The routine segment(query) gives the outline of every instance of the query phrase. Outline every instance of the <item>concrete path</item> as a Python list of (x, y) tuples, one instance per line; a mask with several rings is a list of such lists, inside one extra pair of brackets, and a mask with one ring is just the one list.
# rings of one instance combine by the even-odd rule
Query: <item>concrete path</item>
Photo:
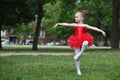
[(30, 51), (0, 51), (0, 56), (5, 56), (18, 55), (34, 55), (32, 56), (39, 55), (57, 55), (55, 56), (62, 55), (72, 55), (74, 53), (70, 52), (44, 52)]

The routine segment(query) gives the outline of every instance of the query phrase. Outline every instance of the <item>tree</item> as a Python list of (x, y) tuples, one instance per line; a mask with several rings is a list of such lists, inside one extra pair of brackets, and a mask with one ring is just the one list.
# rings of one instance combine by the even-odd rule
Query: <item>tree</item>
[[(56, 4), (51, 4), (51, 5), (50, 4), (48, 8), (46, 8), (46, 11), (48, 11), (49, 13), (47, 13), (47, 15), (44, 15), (44, 18), (43, 19), (45, 19), (46, 21), (45, 24), (49, 24), (47, 26), (51, 26), (52, 27), (51, 23), (53, 22), (54, 24), (55, 22), (74, 22), (74, 12), (79, 9), (81, 10), (86, 9), (88, 10), (88, 15), (86, 16), (86, 18), (85, 18), (85, 23), (88, 23), (88, 24), (98, 27), (99, 28), (103, 29), (107, 33), (107, 36), (105, 38), (99, 32), (95, 32), (95, 31), (90, 31), (95, 36), (95, 41), (98, 41), (98, 40), (105, 40), (105, 45), (109, 45), (107, 43), (109, 41), (110, 38), (110, 33), (113, 34), (113, 32), (110, 32), (110, 30), (112, 26), (111, 25), (112, 25), (112, 20), (111, 17), (112, 17), (112, 1), (109, 1), (109, 0), (104, 0), (104, 1), (101, 1), (101, 0), (81, 0), (81, 2), (79, 2), (80, 0), (67, 0), (65, 1), (65, 0), (60, 0), (61, 4), (60, 4), (60, 7), (59, 7), (60, 9), (59, 9), (60, 11), (58, 12), (57, 11), (54, 11), (54, 14), (57, 14), (58, 15), (56, 19), (54, 19), (54, 17), (52, 17), (52, 11), (57, 3), (56, 1)], [(71, 31), (72, 29), (69, 28), (69, 29), (65, 27), (59, 27), (56, 30), (57, 31), (57, 34), (53, 34), (53, 35), (57, 35), (57, 37), (54, 37), (60, 40), (62, 39), (67, 39), (68, 37), (73, 32)], [(117, 0), (113, 0), (113, 2), (116, 2), (115, 5), (119, 5), (119, 3), (120, 1)], [(51, 32), (51, 33), (54, 31), (47, 27), (47, 29), (50, 29), (49, 32)], [(118, 44), (118, 39), (117, 38), (114, 38), (114, 39), (117, 39), (117, 41), (114, 42), (117, 42), (117, 44), (116, 45), (118, 46), (119, 44)], [(114, 29), (112, 28), (112, 31), (114, 30), (114, 31), (116, 31), (116, 29)], [(116, 34), (120, 33), (117, 31)], [(120, 30), (118, 29), (119, 27), (117, 27), (117, 30)], [(115, 36), (115, 34), (114, 35), (111, 35), (111, 36)], [(116, 20), (113, 20), (113, 21), (116, 21)], [(116, 1), (118, 1), (117, 3)], [(106, 6), (105, 4), (107, 4)], [(114, 13), (115, 11), (113, 11)], [(46, 16), (47, 18), (45, 18)], [(118, 16), (117, 18), (119, 18)], [(50, 6), (52, 6), (50, 7)], [(51, 8), (52, 7), (52, 9)], [(56, 8), (57, 9), (57, 7)], [(63, 17), (63, 16), (65, 16)], [(51, 18), (53, 18), (51, 19)], [(114, 27), (114, 28), (116, 28)], [(100, 35), (98, 36), (98, 35)], [(113, 39), (113, 37), (112, 38)], [(77, 2), (76, 1), (77, 1)], [(51, 12), (50, 11), (51, 11)], [(119, 11), (118, 12), (119, 12)], [(118, 13), (119, 14), (119, 13)], [(116, 15), (115, 15), (116, 16)], [(115, 18), (115, 17), (114, 17)], [(54, 20), (53, 19), (54, 19)], [(111, 42), (112, 43), (112, 42)], [(112, 46), (112, 45), (111, 46)]]
[[(2, 49), (1, 39), (1, 35), (0, 38), (0, 49)], [(2, 31), (1, 26), (1, 22), (0, 25), (0, 36), (1, 34), (1, 29)]]
[(54, 0), (51, 1), (47, 0), (42, 1), (44, 0), (37, 0), (37, 20), (35, 32), (34, 37), (34, 42), (33, 43), (32, 50), (37, 50), (38, 49), (37, 46), (38, 38), (40, 31), (41, 23), (43, 15), (43, 4), (47, 3), (48, 2), (54, 2)]
[(37, 5), (38, 9), (37, 16), (38, 14), (37, 18), (36, 29), (35, 28), (34, 40), (32, 50), (37, 50), (37, 45), (39, 33), (40, 32), (41, 22), (43, 15), (43, 1), (41, 0), (37, 0)]
[(119, 30), (118, 32), (119, 28), (118, 25), (119, 27), (119, 13), (120, 9), (119, 11), (120, 7), (120, 1), (118, 0), (112, 0), (113, 5), (112, 8), (113, 8), (112, 11), (112, 22), (111, 35), (111, 48), (119, 48)]
[(11, 29), (10, 34), (11, 35), (16, 35), (20, 37), (23, 36), (33, 35), (34, 33), (34, 31), (33, 31), (35, 28), (35, 21), (31, 21), (30, 23), (25, 23), (17, 24), (15, 28)]
[[(76, 10), (76, 0), (61, 0), (62, 4), (61, 5), (61, 12), (59, 14), (60, 18), (59, 16), (58, 22), (62, 22), (73, 23), (74, 21), (74, 14)], [(61, 27), (56, 30), (59, 32), (58, 38), (60, 39), (63, 39), (67, 41), (67, 39), (69, 36), (70, 35), (73, 33), (73, 28)], [(60, 34), (61, 34), (61, 35), (60, 36)]]
[[(43, 20), (43, 27), (44, 25), (47, 30), (46, 31), (52, 35), (51, 37), (55, 40), (59, 40), (64, 39), (65, 41), (72, 32), (71, 30), (73, 30), (72, 28), (68, 28), (62, 27), (62, 26), (55, 29), (52, 28), (56, 23), (61, 22), (74, 22), (74, 16), (70, 16), (73, 15), (74, 15), (75, 4), (76, 0), (71, 0), (67, 1), (61, 0), (57, 0), (53, 3), (47, 3), (44, 5), (44, 9), (45, 13), (42, 22)], [(54, 34), (55, 33), (57, 34)]]
[[(99, 5), (95, 3), (98, 3), (96, 2), (90, 1), (88, 0), (79, 2), (78, 0), (76, 3), (76, 0), (71, 0), (67, 1), (61, 0), (62, 1), (58, 1), (54, 4), (52, 4), (48, 3), (43, 6), (45, 6), (44, 11), (45, 9), (45, 14), (43, 18), (43, 24), (47, 24), (44, 26), (47, 26), (47, 30), (49, 30), (49, 31), (52, 35), (56, 35), (56, 37), (53, 37), (59, 40), (63, 39), (67, 39), (70, 34), (72, 34), (73, 30), (72, 28), (62, 27), (58, 27), (56, 30), (56, 32), (50, 28), (56, 23), (59, 22), (74, 22), (74, 15), (75, 11), (81, 9), (79, 10), (86, 9), (89, 11), (90, 11), (86, 17), (88, 17), (85, 20), (85, 22), (90, 24), (94, 26), (99, 26), (97, 27), (102, 28), (104, 27), (100, 27), (102, 23), (102, 20), (104, 20), (104, 17), (100, 17), (105, 15), (106, 14), (102, 12), (103, 8), (102, 5), (104, 5), (104, 4), (103, 0), (100, 5), (96, 7), (96, 5)], [(98, 33), (96, 34), (95, 35), (93, 31), (94, 36), (97, 36), (99, 39), (98, 34)], [(94, 20), (93, 17), (90, 16), (94, 16)], [(100, 10), (98, 9), (99, 7), (100, 9)], [(55, 32), (56, 34), (53, 33)], [(49, 25), (49, 29), (48, 27)], [(55, 11), (56, 10), (58, 11)], [(62, 17), (63, 16), (65, 17)]]
[[(46, 33), (50, 34), (50, 37), (55, 40), (58, 40), (58, 36), (59, 34), (57, 30), (53, 28), (50, 27), (52, 27), (57, 23), (60, 16), (59, 14), (61, 11), (61, 3), (62, 5), (61, 1), (57, 1), (53, 3), (48, 3), (44, 4), (43, 8), (44, 12), (44, 17), (43, 15), (42, 24), (44, 28), (45, 26), (46, 32)], [(55, 33), (57, 34), (54, 34)]]
[[(9, 28), (7, 27), (10, 26), (10, 28), (16, 28), (16, 25), (23, 23), (28, 23), (33, 20), (35, 19), (35, 15), (36, 11), (35, 12), (36, 8), (35, 6), (36, 2), (33, 0), (18, 0), (20, 1), (12, 0), (0, 0), (0, 27), (1, 27), (0, 29), (2, 29), (3, 25), (5, 25), (5, 28)], [(0, 42), (0, 47), (2, 50), (1, 40)], [(1, 34), (0, 36), (1, 38)]]
[[(0, 0), (0, 49), (2, 49), (1, 38), (1, 33), (2, 27), (4, 24), (2, 23), (5, 23), (5, 15), (7, 15), (7, 11), (5, 10), (3, 10), (7, 8), (5, 7), (6, 5), (4, 0)], [(4, 6), (4, 9), (3, 8)]]

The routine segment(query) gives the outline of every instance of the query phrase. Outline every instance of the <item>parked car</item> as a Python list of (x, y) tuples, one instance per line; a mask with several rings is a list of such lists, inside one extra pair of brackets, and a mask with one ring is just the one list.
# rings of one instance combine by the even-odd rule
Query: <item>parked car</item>
[(9, 40), (5, 39), (2, 39), (1, 42), (2, 45), (6, 45), (9, 44)]
[(64, 42), (49, 42), (51, 43), (46, 43), (47, 46), (63, 46), (68, 45)]
[(55, 46), (55, 42), (50, 42), (45, 44), (48, 46)]
[[(26, 44), (28, 45), (32, 45), (33, 44), (33, 40), (26, 40)], [(39, 40), (37, 44), (40, 45), (45, 45), (40, 41)]]

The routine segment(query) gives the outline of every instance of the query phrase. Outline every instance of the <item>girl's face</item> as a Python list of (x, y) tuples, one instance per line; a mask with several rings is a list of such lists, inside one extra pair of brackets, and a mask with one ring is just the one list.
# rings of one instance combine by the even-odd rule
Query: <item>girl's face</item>
[(82, 22), (83, 18), (82, 14), (79, 12), (78, 11), (75, 15), (75, 19), (76, 23), (78, 23)]

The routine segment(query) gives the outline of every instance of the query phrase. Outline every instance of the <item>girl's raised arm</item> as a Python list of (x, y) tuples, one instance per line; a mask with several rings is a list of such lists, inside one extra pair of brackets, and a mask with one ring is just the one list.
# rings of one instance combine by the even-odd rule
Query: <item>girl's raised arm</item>
[(87, 25), (87, 28), (93, 30), (98, 31), (96, 32), (100, 32), (104, 35), (102, 36), (106, 36), (106, 33), (102, 30), (96, 27), (91, 26)]
[(77, 24), (73, 23), (59, 23), (55, 24), (54, 28), (55, 28), (60, 25), (61, 26), (66, 26), (73, 27)]

